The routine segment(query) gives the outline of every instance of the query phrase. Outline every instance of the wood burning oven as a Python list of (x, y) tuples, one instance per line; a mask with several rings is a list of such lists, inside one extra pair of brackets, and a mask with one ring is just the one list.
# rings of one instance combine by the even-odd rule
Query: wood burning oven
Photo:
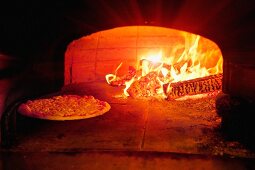
[[(224, 68), (223, 87), (225, 92), (235, 95), (248, 96), (253, 98), (255, 92), (248, 89), (253, 89), (254, 83), (251, 78), (254, 74), (253, 46), (254, 42), (253, 31), (253, 6), (251, 2), (234, 1), (214, 2), (206, 1), (190, 2), (186, 1), (174, 2), (176, 1), (145, 2), (141, 0), (136, 2), (126, 1), (123, 2), (111, 1), (107, 3), (103, 1), (98, 1), (94, 3), (86, 1), (79, 1), (78, 3), (64, 2), (49, 3), (45, 2), (39, 5), (32, 5), (30, 9), (28, 4), (14, 4), (13, 9), (22, 14), (16, 17), (7, 12), (8, 8), (3, 9), (4, 26), (2, 45), (2, 51), (18, 57), (22, 57), (27, 61), (21, 64), (33, 65), (32, 72), (38, 72), (40, 79), (48, 79), (48, 81), (54, 89), (59, 88), (63, 85), (63, 55), (68, 44), (73, 40), (89, 34), (103, 30), (124, 26), (146, 25), (177, 29), (186, 31), (203, 36), (215, 42), (221, 48), (224, 58)], [(100, 7), (103, 10), (95, 10)]]
[[(254, 158), (254, 153), (250, 150), (243, 149), (237, 139), (248, 145), (252, 150), (255, 137), (252, 135), (255, 92), (255, 68), (254, 51), (255, 39), (253, 31), (255, 27), (254, 22), (254, 3), (247, 1), (233, 1), (227, 0), (219, 2), (207, 1), (145, 1), (141, 0), (135, 1), (126, 0), (122, 1), (82, 1), (76, 2), (43, 2), (39, 5), (22, 3), (10, 4), (11, 8), (18, 11), (20, 15), (11, 15), (7, 10), (3, 8), (4, 30), (0, 33), (3, 37), (1, 44), (1, 52), (20, 59), (18, 73), (11, 74), (11, 81), (12, 85), (6, 97), (6, 107), (1, 120), (2, 144), (11, 148), (2, 151), (63, 152), (85, 152), (89, 150), (117, 150), (135, 152), (143, 151), (148, 152), (170, 152), (212, 155), (227, 155)], [(140, 27), (158, 27), (168, 29), (177, 29), (200, 35), (213, 41), (219, 46), (223, 57), (223, 94), (216, 98), (216, 110), (214, 106), (215, 98), (200, 99), (196, 101), (173, 101), (173, 103), (166, 101), (162, 102), (113, 98), (121, 91), (120, 87), (114, 88), (97, 80), (103, 80), (107, 64), (102, 58), (112, 57), (110, 53), (106, 56), (102, 52), (91, 49), (98, 48), (97, 39), (92, 39), (78, 50), (76, 55), (70, 49), (75, 43), (68, 46), (71, 42), (85, 36), (102, 31), (122, 27), (131, 27), (136, 29)], [(104, 116), (80, 121), (56, 122), (37, 120), (20, 116), (16, 111), (18, 105), (28, 99), (36, 98), (45, 95), (54, 95), (56, 91), (57, 94), (70, 93), (85, 94), (89, 93), (107, 100), (111, 100), (112, 110)], [(111, 51), (117, 57), (122, 55), (121, 50), (125, 51), (124, 59), (136, 64), (131, 56), (137, 57), (138, 50), (123, 49)], [(132, 36), (120, 45), (118, 40), (109, 42), (104, 38), (107, 48), (112, 49), (117, 46), (125, 47), (127, 43), (133, 42)], [(217, 131), (220, 124), (228, 137), (224, 138), (222, 131)], [(180, 115), (176, 116), (175, 111), (179, 111)], [(82, 83), (82, 79), (88, 82), (86, 84)], [(132, 45), (137, 46), (137, 41)], [(149, 39), (146, 43), (152, 43)], [(219, 116), (215, 114), (217, 109)], [(219, 117), (222, 117), (222, 124)], [(119, 66), (114, 63), (115, 67)]]

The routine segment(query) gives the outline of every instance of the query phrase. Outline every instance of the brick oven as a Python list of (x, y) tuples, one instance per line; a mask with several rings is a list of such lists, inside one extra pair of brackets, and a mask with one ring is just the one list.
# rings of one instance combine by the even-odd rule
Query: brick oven
[[(165, 160), (170, 168), (176, 165), (172, 160), (181, 159), (191, 168), (213, 168), (253, 167), (255, 137), (252, 132), (254, 119), (255, 86), (254, 33), (254, 3), (247, 1), (234, 1), (226, 0), (218, 2), (204, 1), (155, 1), (151, 0), (123, 1), (92, 1), (80, 0), (76, 2), (59, 1), (55, 2), (42, 2), (38, 4), (19, 3), (11, 4), (4, 11), (11, 8), (21, 13), (20, 15), (3, 14), (4, 29), (1, 33), (3, 37), (0, 50), (4, 76), (1, 82), (2, 88), (0, 107), (3, 111), (1, 115), (1, 134), (2, 152), (10, 155), (2, 158), (17, 160), (17, 166), (26, 166), (37, 167), (38, 159), (31, 163), (23, 157), (37, 158), (42, 155), (47, 158), (59, 161), (59, 158), (66, 160), (66, 167), (70, 167), (73, 160), (77, 160), (78, 164), (89, 161), (92, 157), (99, 159), (99, 164), (107, 160), (118, 160), (112, 157), (117, 156), (132, 163), (132, 159), (136, 158), (146, 161), (150, 159), (157, 162), (155, 166), (162, 166)], [(200, 36), (200, 44), (202, 51), (209, 51), (211, 56), (201, 65), (216, 65), (221, 56), (223, 57), (222, 78), (222, 90), (206, 98), (180, 100), (168, 100), (152, 98), (148, 99), (138, 99), (130, 97), (122, 97), (123, 86), (112, 86), (106, 83), (105, 75), (117, 72), (116, 68), (122, 63), (121, 68), (117, 70), (119, 75), (126, 75), (131, 66), (135, 68), (140, 62), (142, 56), (161, 51), (168, 55), (172, 55), (174, 47), (187, 43), (180, 34), (185, 33), (196, 36)], [(66, 94), (91, 95), (109, 102), (112, 107), (110, 111), (100, 116), (84, 120), (66, 121), (50, 121), (30, 118), (21, 115), (16, 111), (19, 105), (29, 99), (53, 96), (59, 94)], [(55, 167), (61, 167), (61, 163), (51, 164), (45, 158), (40, 165)], [(13, 167), (6, 160), (3, 167)], [(140, 161), (135, 160), (135, 166), (142, 166)], [(66, 157), (65, 154), (75, 154), (71, 157)], [(232, 164), (232, 158), (238, 163)], [(48, 153), (61, 154), (55, 156)], [(177, 49), (175, 53), (182, 54)], [(212, 48), (218, 52), (211, 52)], [(145, 168), (153, 166), (148, 164)], [(113, 165), (108, 164), (110, 169)], [(213, 164), (208, 165), (207, 161)]]

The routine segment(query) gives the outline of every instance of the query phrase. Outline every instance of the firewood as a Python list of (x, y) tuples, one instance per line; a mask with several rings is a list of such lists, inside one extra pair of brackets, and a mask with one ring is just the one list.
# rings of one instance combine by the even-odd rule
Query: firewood
[(120, 77), (118, 77), (114, 80), (110, 82), (110, 85), (115, 86), (124, 86), (126, 81), (130, 81), (137, 73), (138, 72), (134, 67), (130, 66), (129, 67), (128, 74), (124, 75)]
[(223, 75), (221, 74), (215, 74), (217, 75), (212, 75), (201, 78), (198, 78), (190, 80), (167, 84), (164, 85), (164, 90), (168, 100), (174, 99), (188, 95), (193, 95), (207, 93), (208, 93), (223, 89), (222, 88), (222, 79)]
[[(116, 77), (116, 79), (110, 82), (110, 85), (115, 86), (124, 86), (126, 81), (130, 81), (133, 77), (137, 77), (142, 76), (142, 70), (141, 68), (137, 70), (134, 67), (130, 66), (129, 65), (129, 69), (127, 74), (120, 77)], [(162, 67), (163, 67), (169, 70), (171, 69), (172, 65), (166, 64), (168, 63), (157, 62), (155, 63), (149, 60), (145, 59), (141, 59), (140, 62), (140, 67), (142, 67), (142, 63), (144, 62), (148, 62), (152, 67), (156, 68), (162, 65)], [(179, 68), (185, 63), (177, 63), (172, 66), (175, 68), (181, 69)]]
[(121, 86), (125, 85), (125, 81), (127, 80), (124, 79), (118, 79), (120, 80), (115, 80), (110, 82), (110, 85), (113, 86)]
[(138, 80), (134, 81), (130, 87), (127, 91), (130, 96), (134, 98), (147, 97), (151, 96), (155, 96), (157, 94), (157, 90), (161, 87), (160, 83), (157, 78), (157, 76), (158, 76), (156, 72), (151, 72), (145, 76), (142, 77)]

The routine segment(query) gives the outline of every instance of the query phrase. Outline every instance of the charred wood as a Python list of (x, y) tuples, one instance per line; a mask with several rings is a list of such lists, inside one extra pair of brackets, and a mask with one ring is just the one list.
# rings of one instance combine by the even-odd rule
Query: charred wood
[(212, 75), (201, 78), (198, 78), (190, 80), (173, 83), (169, 83), (164, 85), (164, 90), (166, 94), (168, 100), (175, 99), (184, 96), (189, 95), (193, 95), (207, 93), (208, 93), (223, 89), (222, 88), (222, 79), (223, 75), (222, 74), (218, 74), (216, 75)]
[(110, 82), (110, 85), (115, 86), (124, 86), (126, 81), (130, 81), (137, 73), (137, 71), (134, 67), (130, 66), (129, 67), (128, 74), (124, 75), (120, 77), (118, 77), (114, 80)]
[(160, 83), (157, 78), (158, 74), (155, 72), (151, 72), (145, 76), (142, 77), (138, 80), (133, 82), (129, 89), (127, 91), (130, 96), (136, 98), (142, 97), (146, 97), (153, 96), (157, 94), (157, 90), (161, 87)]

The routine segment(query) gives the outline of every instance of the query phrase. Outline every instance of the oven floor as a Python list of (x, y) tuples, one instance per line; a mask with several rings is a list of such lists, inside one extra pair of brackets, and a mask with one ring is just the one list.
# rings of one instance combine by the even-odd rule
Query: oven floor
[[(100, 116), (83, 120), (63, 121), (49, 121), (30, 118), (19, 115), (17, 117), (17, 142), (11, 149), (3, 150), (5, 157), (9, 157), (15, 159), (28, 159), (33, 156), (36, 160), (45, 155), (46, 162), (52, 159), (71, 161), (78, 156), (78, 161), (88, 161), (94, 158), (104, 162), (119, 160), (114, 166), (122, 166), (121, 162), (127, 160), (126, 164), (130, 167), (135, 166), (154, 166), (165, 163), (175, 167), (178, 159), (194, 166), (200, 165), (201, 160), (206, 165), (212, 166), (215, 162), (221, 166), (221, 161), (232, 158), (253, 160), (255, 157), (254, 153), (248, 150), (236, 141), (230, 141), (224, 138), (218, 130), (221, 120), (216, 114), (213, 97), (202, 99), (179, 101), (168, 101), (160, 99), (138, 99), (124, 98), (121, 96), (122, 90), (120, 87), (113, 87), (101, 82), (94, 83), (82, 83), (65, 86), (61, 91), (55, 94), (81, 94), (92, 95), (99, 99), (107, 101), (111, 106), (110, 111)], [(144, 165), (142, 162), (146, 159), (152, 159), (153, 161)], [(229, 162), (226, 166), (236, 167)], [(178, 154), (185, 155), (179, 158)], [(95, 164), (97, 167), (103, 166)], [(195, 164), (191, 163), (195, 160)]]
[(154, 169), (167, 170), (171, 169), (184, 170), (190, 169), (193, 170), (200, 169), (213, 170), (240, 170), (255, 169), (254, 160), (250, 159), (230, 158), (223, 158), (195, 155), (180, 154), (168, 153), (146, 152), (101, 151), (88, 151), (81, 153), (56, 153), (38, 152), (40, 153), (22, 152), (16, 153), (0, 154), (0, 169), (3, 170), (62, 170), (75, 170), (79, 169), (100, 170), (111, 170), (115, 169), (119, 170), (128, 170), (139, 169), (150, 170)]

